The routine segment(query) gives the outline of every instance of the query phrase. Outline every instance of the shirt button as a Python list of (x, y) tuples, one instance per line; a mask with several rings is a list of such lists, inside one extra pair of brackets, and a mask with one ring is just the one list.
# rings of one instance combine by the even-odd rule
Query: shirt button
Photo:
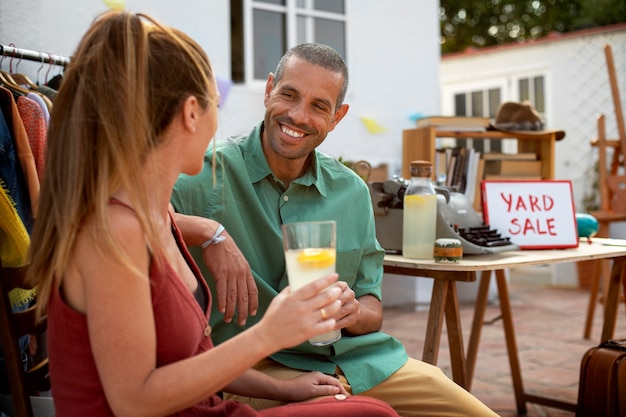
[(286, 203), (288, 201), (289, 197), (287, 196), (283, 196), (283, 199)]
[(211, 335), (212, 329), (210, 325), (208, 325), (204, 328), (203, 333), (205, 337), (209, 337)]

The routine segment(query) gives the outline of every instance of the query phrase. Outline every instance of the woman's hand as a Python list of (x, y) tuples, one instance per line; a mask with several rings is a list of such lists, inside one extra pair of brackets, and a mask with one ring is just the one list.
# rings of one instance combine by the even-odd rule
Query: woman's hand
[(342, 291), (337, 285), (333, 285), (338, 279), (338, 274), (332, 273), (293, 292), (288, 286), (274, 298), (260, 322), (252, 328), (256, 333), (260, 343), (266, 343), (267, 347), (274, 351), (295, 346), (315, 336), (333, 330), (336, 324), (335, 317), (341, 307), (340, 298)]
[(284, 392), (284, 398), (278, 398), (280, 401), (291, 402), (301, 401), (316, 397), (325, 396), (332, 396), (338, 394), (348, 395), (347, 391), (336, 377), (324, 374), (320, 372), (315, 371), (307, 373), (291, 379), (281, 380), (281, 386), (280, 388), (281, 396)]

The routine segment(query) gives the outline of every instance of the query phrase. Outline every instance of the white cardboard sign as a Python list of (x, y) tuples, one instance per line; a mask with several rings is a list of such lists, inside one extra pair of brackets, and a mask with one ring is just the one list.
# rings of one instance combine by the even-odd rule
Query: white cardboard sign
[(512, 243), (517, 244), (522, 249), (541, 249), (578, 247), (578, 237), (571, 181), (567, 180), (522, 181), (496, 181), (486, 180), (481, 182), (483, 219), (485, 223), (498, 231), (502, 236), (509, 237)]

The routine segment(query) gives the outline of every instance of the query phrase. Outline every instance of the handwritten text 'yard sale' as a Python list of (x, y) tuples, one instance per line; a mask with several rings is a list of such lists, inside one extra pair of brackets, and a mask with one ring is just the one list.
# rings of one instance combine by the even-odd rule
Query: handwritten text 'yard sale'
[(551, 211), (555, 205), (554, 199), (547, 194), (537, 195), (519, 195), (501, 192), (500, 196), (506, 207), (507, 213), (516, 213), (516, 216), (510, 218), (510, 223), (508, 231), (512, 236), (523, 235), (542, 235), (557, 236), (555, 221), (555, 217), (550, 217)]

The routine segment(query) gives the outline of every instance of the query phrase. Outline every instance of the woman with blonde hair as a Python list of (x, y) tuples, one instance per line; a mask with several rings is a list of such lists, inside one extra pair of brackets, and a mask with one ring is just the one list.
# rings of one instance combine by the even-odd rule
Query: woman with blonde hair
[[(212, 297), (176, 226), (169, 203), (172, 187), (180, 173), (195, 174), (201, 170), (204, 152), (216, 130), (218, 96), (215, 80), (207, 55), (191, 38), (144, 15), (125, 12), (108, 12), (96, 19), (79, 44), (56, 99), (50, 123), (46, 172), (40, 199), (40, 214), (32, 235), (29, 278), (38, 285), (38, 306), (48, 317), (48, 345), (52, 390), (57, 416), (325, 416), (396, 416), (388, 405), (368, 398), (348, 397), (336, 378), (316, 372), (284, 382), (248, 368), (274, 351), (293, 346), (335, 327), (331, 317), (339, 308), (339, 289), (321, 290), (338, 280), (335, 273), (297, 291), (282, 291), (258, 325), (214, 348), (207, 323)], [(279, 407), (260, 412), (233, 401), (222, 401), (218, 393), (223, 390), (293, 402), (326, 395), (330, 398)]]

